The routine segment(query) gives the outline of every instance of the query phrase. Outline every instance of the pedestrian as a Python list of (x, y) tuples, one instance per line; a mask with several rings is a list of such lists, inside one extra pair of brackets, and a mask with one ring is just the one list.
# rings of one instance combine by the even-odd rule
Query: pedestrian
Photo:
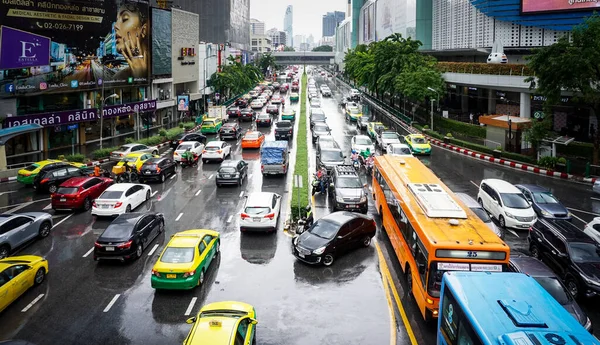
[(475, 123), (474, 122), (474, 116), (472, 112), (471, 112), (469, 116), (470, 125), (471, 124)]

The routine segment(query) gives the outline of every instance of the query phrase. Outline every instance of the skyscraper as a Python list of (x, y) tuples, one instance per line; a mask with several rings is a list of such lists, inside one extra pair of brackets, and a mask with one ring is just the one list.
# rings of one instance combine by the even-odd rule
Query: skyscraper
[(256, 19), (251, 18), (250, 20), (251, 34), (258, 35), (264, 35), (265, 33), (265, 23)]
[(292, 5), (288, 5), (286, 9), (285, 15), (284, 18), (284, 30), (286, 33), (286, 46), (293, 47), (293, 7)]
[(334, 12), (328, 12), (323, 16), (322, 27), (322, 37), (332, 36), (336, 35), (335, 34), (335, 29), (339, 23), (345, 19), (345, 12), (336, 11)]

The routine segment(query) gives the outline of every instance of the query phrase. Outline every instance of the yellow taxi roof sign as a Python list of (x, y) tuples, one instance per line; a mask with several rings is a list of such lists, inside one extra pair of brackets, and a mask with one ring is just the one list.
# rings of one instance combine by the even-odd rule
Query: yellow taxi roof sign
[(213, 327), (221, 327), (222, 325), (221, 321), (215, 320), (211, 320), (209, 323), (210, 326)]

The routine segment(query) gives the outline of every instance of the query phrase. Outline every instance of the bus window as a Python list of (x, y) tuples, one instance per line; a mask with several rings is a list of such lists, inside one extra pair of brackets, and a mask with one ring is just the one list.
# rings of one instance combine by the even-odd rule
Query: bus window
[(443, 275), (445, 271), (438, 269), (438, 264), (435, 262), (433, 262), (430, 268), (429, 273), (429, 280), (427, 288), (428, 293), (433, 297), (438, 297), (439, 299)]
[(443, 317), (441, 325), (442, 333), (447, 341), (448, 344), (455, 345), (482, 345), (465, 316), (460, 307), (456, 302), (451, 292), (446, 288), (444, 292), (444, 298), (442, 306)]
[[(419, 273), (419, 275), (421, 279), (422, 286), (427, 286), (426, 283), (427, 270), (428, 264), (428, 260), (427, 258), (428, 254), (427, 252), (423, 247), (419, 240), (417, 252), (415, 257)], [(434, 296), (439, 298), (439, 293), (438, 296)]]

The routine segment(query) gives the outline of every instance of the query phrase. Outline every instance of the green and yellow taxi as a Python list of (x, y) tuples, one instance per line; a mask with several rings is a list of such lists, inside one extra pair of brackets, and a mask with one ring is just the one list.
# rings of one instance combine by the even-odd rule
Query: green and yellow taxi
[(235, 345), (239, 344), (250, 345), (255, 345), (256, 343), (256, 311), (252, 305), (243, 302), (229, 301), (211, 303), (202, 307), (197, 316), (188, 319), (186, 323), (193, 325), (188, 335), (182, 344), (187, 345), (202, 345), (206, 344), (215, 345)]
[(139, 172), (142, 166), (148, 159), (153, 158), (159, 158), (159, 155), (153, 155), (149, 153), (129, 153), (122, 158), (116, 165), (118, 167), (124, 166), (126, 164), (131, 167), (136, 169)]
[(295, 121), (296, 113), (296, 111), (292, 109), (285, 109), (282, 113), (281, 118), (282, 120), (286, 120)]
[(30, 288), (43, 282), (48, 271), (48, 264), (47, 260), (38, 256), (29, 255), (25, 256), (16, 256), (10, 257), (0, 260), (0, 312), (1, 312)]
[(388, 126), (387, 128), (383, 123), (379, 122), (369, 122), (367, 125), (367, 133), (372, 139), (376, 139), (377, 135), (378, 132), (388, 130)]
[[(63, 165), (66, 163), (60, 160), (56, 160), (48, 159), (50, 160), (45, 160), (34, 163), (18, 171), (17, 180), (19, 182), (28, 185), (33, 185), (34, 180), (40, 171), (45, 167), (49, 167), (52, 165)], [(80, 168), (86, 167), (86, 164), (69, 162), (65, 164), (68, 164)]]
[(223, 124), (222, 119), (218, 118), (210, 118), (210, 117), (205, 119), (202, 123), (201, 132), (203, 134), (214, 133), (214, 134), (218, 133)]
[(216, 258), (220, 250), (220, 236), (217, 231), (202, 229), (195, 229), (193, 230), (188, 230), (174, 234), (165, 248), (162, 252), (157, 262), (152, 269), (151, 286), (156, 289), (189, 290), (201, 285), (211, 262)]
[(290, 102), (298, 102), (299, 100), (299, 94), (297, 92), (293, 92), (291, 93), (290, 94)]
[(414, 154), (416, 155), (420, 154), (425, 155), (431, 155), (431, 146), (429, 142), (426, 137), (421, 134), (411, 134), (404, 137), (406, 142), (406, 143)]
[(359, 118), (363, 116), (362, 111), (358, 106), (347, 106), (346, 109), (346, 119), (347, 119), (354, 122), (358, 121)]

